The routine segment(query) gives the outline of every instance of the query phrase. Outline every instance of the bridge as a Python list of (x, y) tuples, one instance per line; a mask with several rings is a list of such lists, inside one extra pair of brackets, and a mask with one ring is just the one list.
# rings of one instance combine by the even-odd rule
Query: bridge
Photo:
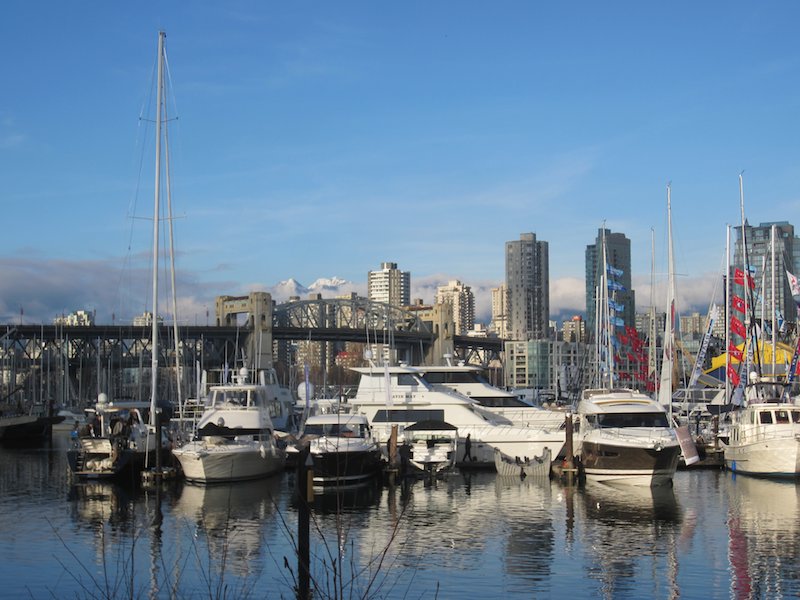
[[(292, 361), (290, 346), (299, 342), (326, 342), (333, 350), (322, 357), (329, 366), (335, 358), (332, 354), (349, 342), (363, 344), (379, 351), (392, 347), (396, 360), (412, 364), (440, 364), (444, 353), (453, 354), (457, 359), (485, 364), (500, 359), (503, 347), (502, 339), (454, 335), (452, 317), (444, 307), (400, 308), (354, 296), (341, 299), (311, 299), (275, 304), (268, 293), (254, 292), (247, 296), (222, 296), (217, 298), (216, 325), (178, 326), (178, 345), (174, 343), (173, 325), (159, 324), (159, 383), (167, 397), (175, 397), (176, 373), (180, 373), (184, 394), (195, 394), (193, 373), (195, 366), (211, 372), (234, 366), (244, 356), (254, 366), (274, 366), (288, 375)], [(117, 325), (67, 326), (57, 325), (7, 325), (5, 331), (0, 330), (0, 374), (0, 402), (16, 397), (95, 398), (99, 389), (113, 391), (115, 397), (149, 397), (149, 367), (152, 355), (150, 326)]]

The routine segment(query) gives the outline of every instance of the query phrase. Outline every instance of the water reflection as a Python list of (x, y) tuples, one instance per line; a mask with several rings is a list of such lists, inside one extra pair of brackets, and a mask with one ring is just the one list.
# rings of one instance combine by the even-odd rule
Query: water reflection
[[(583, 541), (588, 576), (598, 582), (598, 591), (605, 599), (627, 594), (642, 594), (655, 597), (679, 597), (677, 577), (678, 568), (677, 541), (680, 536), (681, 514), (672, 486), (645, 487), (641, 486), (617, 486), (596, 482), (587, 482), (582, 492), (584, 528)], [(643, 572), (652, 573), (651, 587), (643, 587)]]
[(208, 485), (184, 485), (172, 512), (194, 529), (194, 536), (205, 536), (208, 556), (202, 556), (198, 547), (189, 550), (202, 561), (207, 561), (206, 568), (218, 570), (224, 569), (238, 576), (249, 576), (260, 573), (262, 551), (266, 536), (266, 525), (276, 512), (275, 499), (281, 492), (281, 478), (272, 478), (253, 481)]
[(728, 512), (728, 556), (732, 575), (730, 593), (731, 597), (739, 599), (792, 596), (792, 590), (797, 591), (797, 583), (800, 579), (800, 567), (796, 559), (800, 554), (800, 539), (797, 534), (800, 529), (800, 488), (792, 481), (776, 481), (744, 476), (728, 476), (727, 481), (727, 492), (730, 498)]

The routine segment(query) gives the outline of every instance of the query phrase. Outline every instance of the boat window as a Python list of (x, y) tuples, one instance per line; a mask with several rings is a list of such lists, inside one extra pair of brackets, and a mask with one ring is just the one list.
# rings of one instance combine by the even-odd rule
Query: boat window
[(470, 396), (470, 397), (484, 407), (495, 408), (530, 408), (532, 406), (513, 396), (480, 397)]
[(785, 410), (776, 410), (775, 413), (776, 423), (790, 423), (789, 411)]
[(243, 406), (247, 405), (247, 391), (235, 391), (231, 390), (229, 391), (224, 391), (222, 394), (223, 397), (222, 400), (229, 403), (234, 404), (242, 405)]
[(597, 415), (598, 425), (603, 428), (649, 427), (669, 427), (666, 413), (623, 413), (613, 414), (601, 414)]
[(425, 372), (425, 379), (432, 384), (452, 384), (463, 383), (467, 384), (484, 383), (483, 379), (475, 372)]
[(444, 410), (425, 410), (423, 409), (409, 410), (400, 409), (396, 410), (390, 410), (382, 409), (377, 411), (373, 421), (387, 423), (414, 423), (426, 420), (433, 420), (444, 421)]
[(402, 373), (398, 375), (397, 382), (398, 386), (414, 386), (418, 385), (418, 381), (413, 375), (406, 373)]
[(790, 414), (791, 414), (792, 421), (795, 423), (799, 423), (800, 421), (800, 411), (793, 410)]
[(759, 417), (761, 425), (762, 424), (772, 424), (773, 422), (773, 417), (771, 412), (769, 411), (764, 411), (759, 413)]

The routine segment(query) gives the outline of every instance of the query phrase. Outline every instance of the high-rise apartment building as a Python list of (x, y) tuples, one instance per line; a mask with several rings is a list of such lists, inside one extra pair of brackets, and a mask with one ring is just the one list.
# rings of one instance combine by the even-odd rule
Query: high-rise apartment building
[[(757, 227), (745, 222), (745, 231), (748, 259), (754, 287), (759, 291), (754, 297), (748, 297), (748, 302), (755, 300), (755, 316), (761, 319), (761, 298), (767, 308), (765, 320), (771, 321), (770, 310), (773, 305), (771, 276), (772, 268), (772, 246), (771, 229), (775, 227), (775, 306), (787, 321), (797, 321), (796, 304), (793, 300), (785, 272), (788, 271), (795, 275), (800, 275), (797, 270), (800, 263), (800, 238), (795, 236), (793, 225), (785, 221), (760, 223)], [(742, 229), (740, 225), (736, 228), (736, 237), (731, 277), (732, 294), (744, 299), (742, 284), (736, 282), (735, 271), (744, 272), (744, 258), (742, 248)], [(744, 279), (739, 277), (740, 282)]]
[(586, 321), (580, 316), (575, 316), (571, 319), (562, 323), (562, 338), (564, 342), (586, 342)]
[(616, 316), (622, 318), (625, 326), (633, 327), (635, 323), (635, 295), (631, 285), (631, 249), (630, 240), (622, 233), (613, 233), (607, 229), (599, 229), (595, 243), (586, 246), (585, 261), (587, 330), (590, 337), (594, 338), (597, 289), (603, 267), (603, 245), (605, 241), (606, 255), (606, 264), (617, 271), (614, 280), (622, 288), (613, 292), (613, 300), (622, 309), (616, 311)]
[(549, 249), (547, 241), (537, 241), (535, 233), (522, 233), (519, 240), (506, 242), (505, 258), (506, 272), (505, 284), (507, 289), (508, 311), (508, 334), (510, 339), (519, 340), (547, 339), (549, 330)]
[(380, 270), (368, 272), (368, 296), (370, 300), (387, 303), (396, 306), (405, 306), (410, 305), (410, 272), (397, 269), (397, 263), (383, 262)]
[(475, 312), (475, 299), (470, 287), (457, 280), (451, 280), (445, 285), (438, 287), (435, 299), (435, 303), (440, 304), (450, 304), (452, 307), (452, 312), (455, 325), (455, 335), (466, 335), (468, 331), (472, 330), (474, 326)]
[(508, 338), (508, 329), (507, 325), (508, 315), (507, 307), (508, 303), (507, 298), (507, 289), (504, 283), (501, 286), (491, 289), (491, 313), (492, 317), (490, 329), (500, 338)]

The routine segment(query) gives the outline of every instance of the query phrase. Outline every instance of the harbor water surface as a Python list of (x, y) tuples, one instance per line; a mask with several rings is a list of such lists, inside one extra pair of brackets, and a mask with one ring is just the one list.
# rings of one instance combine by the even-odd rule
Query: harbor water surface
[[(677, 472), (673, 487), (646, 489), (598, 484), (571, 489), (553, 481), (500, 477), (492, 473), (456, 473), (441, 482), (366, 488), (359, 493), (318, 497), (311, 514), (311, 571), (317, 597), (426, 598), (787, 598), (800, 596), (800, 497), (797, 484), (734, 476), (724, 471)], [(291, 473), (255, 482), (204, 487), (177, 483), (153, 490), (100, 483), (73, 483), (64, 457), (68, 440), (56, 433), (51, 447), (31, 449), (0, 449), (0, 596), (11, 598), (293, 598), (296, 573), (297, 514)]]

